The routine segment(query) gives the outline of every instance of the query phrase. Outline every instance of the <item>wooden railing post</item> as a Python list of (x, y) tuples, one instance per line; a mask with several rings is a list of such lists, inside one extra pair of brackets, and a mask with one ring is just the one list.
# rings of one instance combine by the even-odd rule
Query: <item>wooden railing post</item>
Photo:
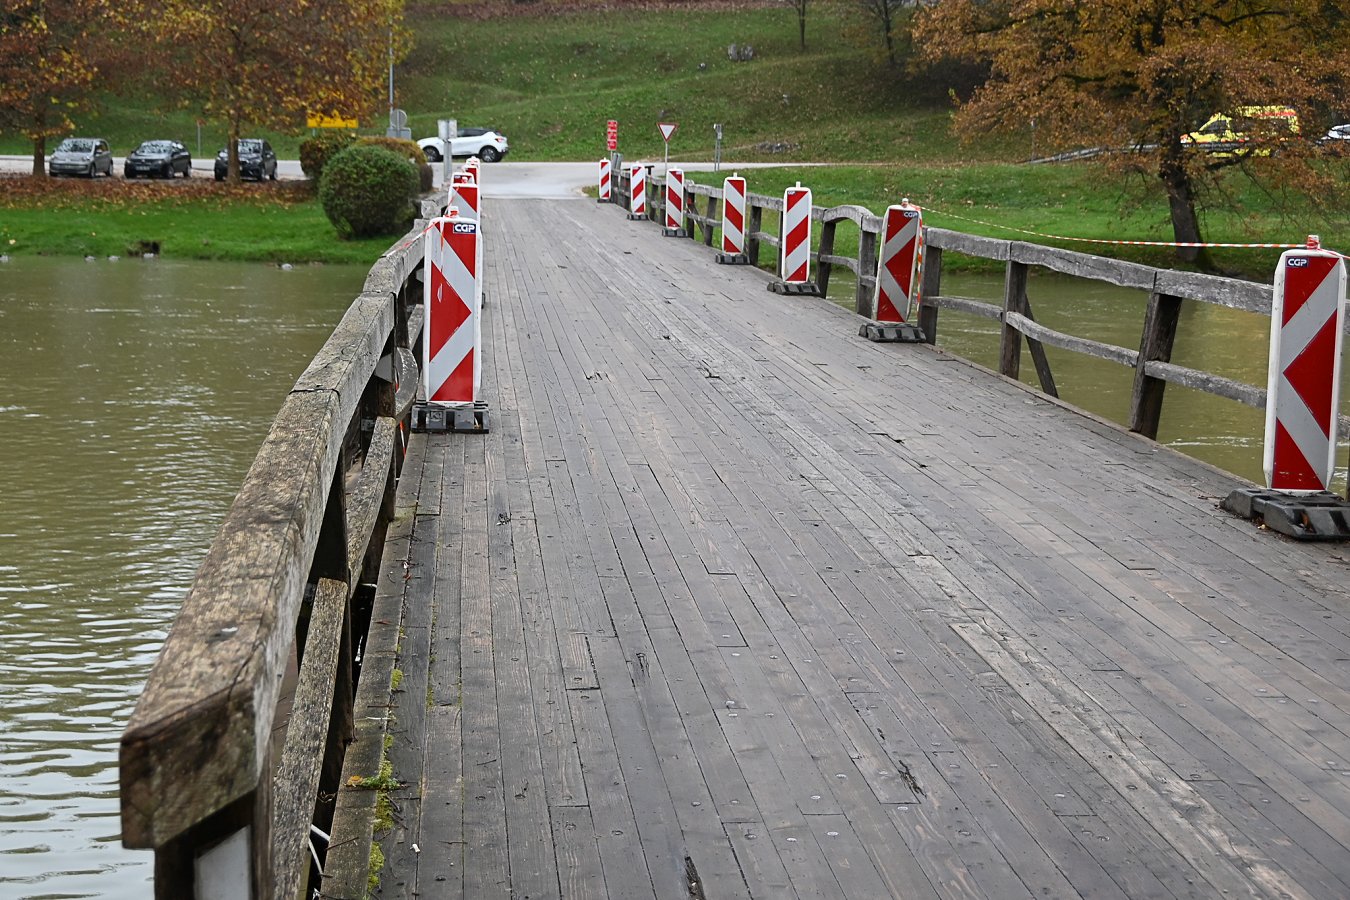
[(878, 241), (878, 233), (863, 228), (860, 232), (858, 263), (858, 275), (855, 292), (855, 311), (859, 315), (870, 319), (874, 317), (873, 302), (875, 290), (867, 287), (864, 279), (868, 276), (875, 277), (878, 265), (877, 253)]
[(1135, 372), (1130, 410), (1129, 429), (1152, 439), (1156, 439), (1159, 426), (1166, 381), (1146, 375), (1146, 363), (1152, 361), (1170, 362), (1181, 309), (1181, 298), (1152, 291), (1149, 298), (1141, 339), (1138, 361)]
[(832, 268), (832, 264), (826, 260), (826, 256), (834, 253), (835, 234), (837, 226), (836, 220), (821, 223), (822, 225), (818, 256), (818, 269), (816, 283), (822, 297), (828, 297), (828, 287)]
[(713, 243), (715, 226), (712, 222), (717, 209), (716, 197), (708, 196), (706, 203), (706, 221), (704, 225), (704, 233), (703, 235), (705, 246), (711, 247)]
[(1019, 378), (1022, 333), (1007, 320), (1009, 313), (1020, 313), (1023, 308), (1022, 302), (1026, 292), (1028, 268), (1026, 264), (1016, 262), (1010, 259), (1005, 266), (1005, 287), (1003, 303), (1003, 323), (1001, 331), (999, 372), (1003, 375), (1015, 379)]
[(918, 326), (922, 332), (927, 343), (935, 345), (938, 326), (939, 306), (935, 299), (940, 296), (942, 269), (942, 249), (938, 247), (925, 246), (921, 280), (920, 303), (918, 314)]
[[(155, 853), (154, 900), (180, 900), (204, 895), (246, 897), (250, 900), (263, 900), (272, 896), (273, 870), (272, 823), (272, 778), (263, 776), (254, 790), (228, 805), (218, 813), (157, 848)], [(270, 773), (272, 756), (268, 752), (263, 770)]]
[(750, 206), (749, 215), (749, 225), (746, 234), (746, 247), (749, 264), (754, 267), (759, 266), (760, 241), (754, 236), (762, 231), (762, 220), (763, 208), (752, 203), (747, 196), (747, 202)]

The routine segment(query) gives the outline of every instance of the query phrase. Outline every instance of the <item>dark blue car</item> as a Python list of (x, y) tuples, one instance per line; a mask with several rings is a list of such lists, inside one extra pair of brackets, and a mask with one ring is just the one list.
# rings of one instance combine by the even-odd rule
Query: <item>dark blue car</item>
[[(238, 146), (240, 177), (246, 179), (261, 180), (265, 178), (277, 180), (277, 157), (267, 140), (257, 139), (239, 139)], [(214, 166), (215, 180), (220, 181), (225, 179), (228, 169), (228, 148), (222, 148), (216, 158)]]

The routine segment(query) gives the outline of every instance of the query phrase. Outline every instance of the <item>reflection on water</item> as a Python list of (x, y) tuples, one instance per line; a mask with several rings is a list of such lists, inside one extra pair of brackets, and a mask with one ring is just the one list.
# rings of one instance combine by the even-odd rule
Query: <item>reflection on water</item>
[[(1264, 483), (1262, 468), (1264, 410), (1171, 384), (1166, 389), (1158, 441), (1258, 484)], [(1033, 269), (1029, 277), (1028, 296), (1036, 321), (1065, 333), (1135, 350), (1140, 346), (1147, 293)], [(1172, 362), (1261, 387), (1266, 385), (1270, 318), (1209, 304), (1188, 301), (1183, 304)], [(1048, 346), (1046, 352), (1060, 398), (1116, 423), (1128, 423), (1134, 369)], [(998, 369), (1000, 324), (993, 320), (943, 309), (939, 319), (938, 346), (990, 368)], [(943, 274), (942, 293), (1002, 304), (1003, 274)], [(850, 273), (835, 268), (830, 285), (830, 298), (852, 310), (854, 282)], [(1040, 387), (1035, 370), (1024, 344), (1020, 375), (1023, 382)], [(1345, 472), (1343, 455), (1338, 464), (1335, 488), (1344, 490)], [(1342, 388), (1342, 414), (1350, 414), (1350, 392)]]
[(359, 290), (366, 270), (353, 267), (301, 267), (289, 272), (261, 265), (127, 261), (92, 263), (21, 258), (0, 268), (0, 528), (0, 897), (150, 897), (151, 854), (121, 848), (117, 783), (118, 739), (168, 627), (210, 539), (290, 386)]

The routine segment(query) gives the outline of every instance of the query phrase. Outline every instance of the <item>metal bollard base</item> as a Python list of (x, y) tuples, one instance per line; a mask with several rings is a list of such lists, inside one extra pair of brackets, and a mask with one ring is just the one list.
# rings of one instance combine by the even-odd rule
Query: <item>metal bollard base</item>
[(768, 290), (783, 295), (819, 297), (823, 296), (818, 285), (814, 283), (791, 283), (776, 281), (768, 284)]
[(910, 323), (898, 323), (866, 322), (860, 328), (859, 335), (865, 337), (874, 342), (924, 343), (927, 339), (921, 329)]
[(1282, 534), (1298, 540), (1350, 540), (1350, 501), (1329, 492), (1323, 492), (1307, 495), (1297, 495), (1257, 488), (1233, 490), (1221, 503), (1222, 508), (1240, 517), (1252, 520)]
[(730, 265), (748, 265), (749, 261), (748, 256), (743, 253), (739, 254), (717, 253), (714, 261), (719, 264)]
[(490, 431), (488, 418), (489, 404), (484, 401), (475, 401), (472, 405), (449, 406), (418, 401), (414, 404), (411, 415), (412, 421), (412, 432), (417, 433), (466, 433), (485, 434)]

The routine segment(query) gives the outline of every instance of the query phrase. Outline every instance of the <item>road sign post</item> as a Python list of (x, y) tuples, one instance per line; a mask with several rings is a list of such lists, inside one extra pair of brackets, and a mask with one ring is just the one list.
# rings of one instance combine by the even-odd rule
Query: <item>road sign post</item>
[(438, 136), (441, 142), (442, 160), (442, 180), (448, 189), (451, 179), (452, 157), (451, 140), (457, 136), (457, 119), (448, 120), (438, 120)]
[(678, 127), (678, 123), (658, 123), (658, 128), (663, 137), (665, 145), (665, 156), (663, 166), (663, 176), (668, 174), (669, 144), (672, 136)]

